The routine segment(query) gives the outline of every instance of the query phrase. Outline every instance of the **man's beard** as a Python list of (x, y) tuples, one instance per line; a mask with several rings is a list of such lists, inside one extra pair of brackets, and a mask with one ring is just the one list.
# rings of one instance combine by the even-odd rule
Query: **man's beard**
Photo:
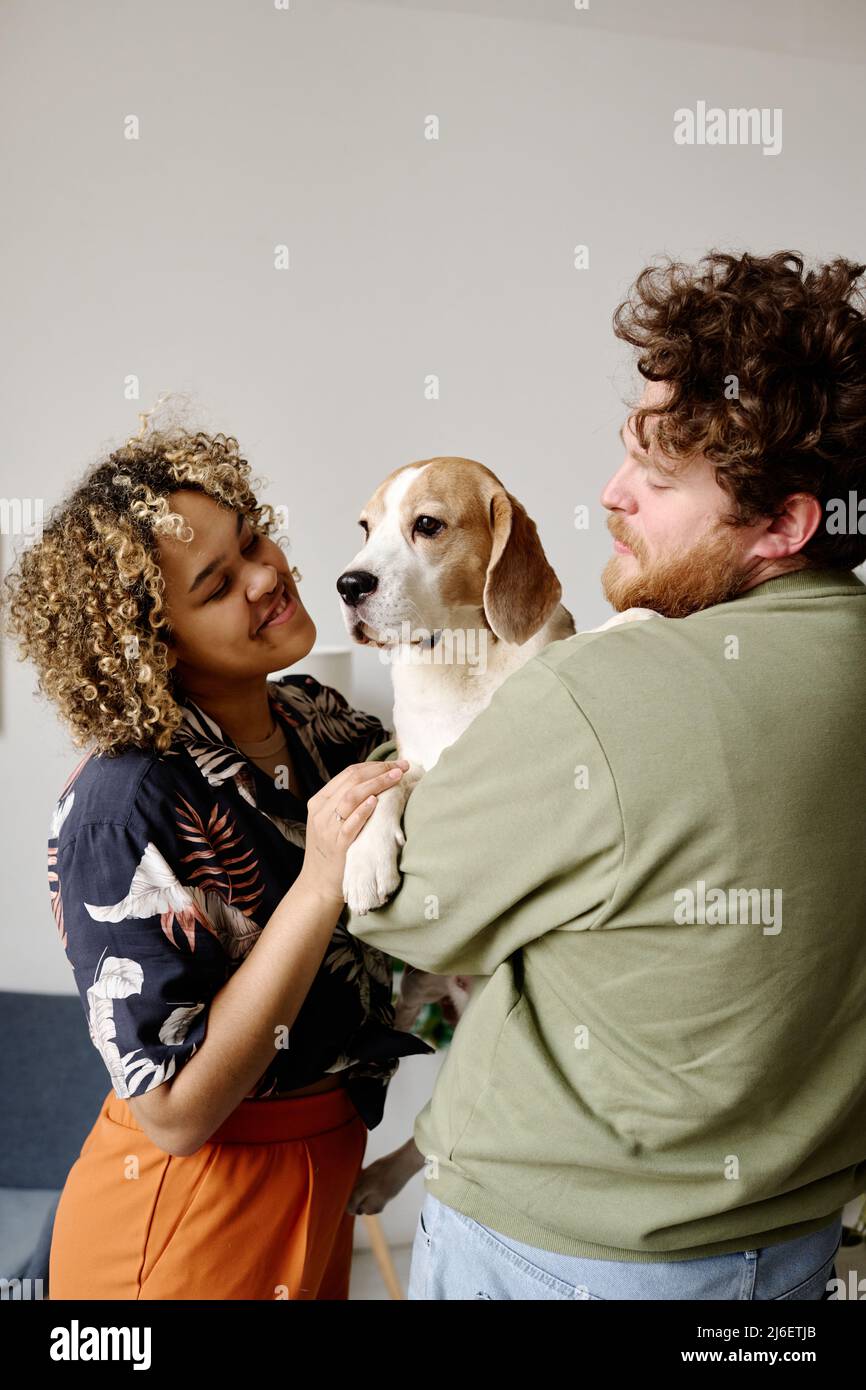
[(629, 536), (627, 529), (618, 525), (610, 530), (613, 536), (634, 550), (634, 558), (614, 553), (602, 573), (602, 586), (605, 597), (615, 610), (620, 612), (632, 607), (650, 608), (666, 617), (679, 618), (733, 598), (749, 583), (751, 570), (743, 565), (736, 539), (736, 528), (720, 521), (713, 529), (688, 548), (653, 561), (646, 560), (646, 551), (641, 539)]

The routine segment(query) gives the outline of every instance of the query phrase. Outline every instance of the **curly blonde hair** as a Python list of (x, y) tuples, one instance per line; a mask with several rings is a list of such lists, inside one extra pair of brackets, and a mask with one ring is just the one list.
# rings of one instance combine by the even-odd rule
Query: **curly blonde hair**
[(19, 660), (31, 659), (38, 671), (38, 691), (53, 702), (78, 748), (93, 744), (99, 753), (115, 755), (130, 747), (166, 751), (181, 721), (179, 680), (166, 662), (172, 631), (164, 610), (165, 584), (158, 563), (158, 537), (165, 533), (186, 541), (193, 536), (183, 517), (170, 509), (168, 494), (182, 488), (204, 493), (225, 507), (243, 512), (260, 534), (270, 535), (277, 525), (273, 506), (258, 504), (251, 485), (259, 485), (233, 436), (193, 432), (176, 424), (162, 429), (149, 428), (145, 413), (141, 431), (91, 469), (72, 493), (52, 511), (39, 539), (18, 556), (3, 579), (3, 627), (18, 642)]

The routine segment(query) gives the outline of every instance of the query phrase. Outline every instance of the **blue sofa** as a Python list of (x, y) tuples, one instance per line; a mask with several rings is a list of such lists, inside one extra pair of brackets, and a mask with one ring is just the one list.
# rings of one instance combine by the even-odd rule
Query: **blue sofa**
[(79, 996), (0, 991), (0, 1103), (3, 1117), (0, 1150), (0, 1278), (23, 1281), (11, 1287), (10, 1297), (49, 1297), (48, 1264), (54, 1217), (61, 1189), (111, 1085), (103, 1061), (92, 1044)]

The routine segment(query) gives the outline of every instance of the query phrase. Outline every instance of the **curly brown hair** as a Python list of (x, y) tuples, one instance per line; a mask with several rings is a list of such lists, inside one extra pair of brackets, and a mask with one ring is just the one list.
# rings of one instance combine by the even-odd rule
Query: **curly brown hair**
[(182, 717), (178, 704), (179, 682), (166, 660), (172, 633), (164, 608), (165, 584), (158, 562), (158, 537), (166, 533), (184, 541), (192, 536), (182, 516), (171, 510), (167, 495), (182, 488), (205, 493), (222, 505), (243, 512), (259, 533), (269, 535), (277, 525), (272, 506), (258, 505), (251, 484), (259, 485), (233, 436), (193, 432), (179, 426), (150, 430), (145, 414), (142, 431), (92, 468), (69, 496), (53, 510), (39, 539), (17, 557), (3, 579), (4, 628), (18, 642), (19, 660), (32, 659), (38, 673), (38, 690), (55, 704), (77, 747), (92, 744), (99, 753), (115, 755), (129, 747), (167, 749)]
[[(615, 335), (638, 349), (637, 366), (645, 380), (663, 382), (670, 388), (660, 405), (635, 407), (631, 419), (642, 449), (649, 449), (651, 436), (663, 454), (678, 462), (700, 452), (714, 465), (716, 481), (732, 498), (735, 510), (724, 519), (734, 527), (781, 514), (785, 497), (800, 491), (818, 499), (826, 522), (828, 502), (866, 492), (866, 322), (861, 278), (866, 266), (840, 257), (805, 272), (802, 254), (786, 250), (764, 257), (710, 251), (695, 267), (667, 258), (645, 268), (613, 315)], [(811, 567), (852, 569), (866, 559), (866, 535), (833, 533), (822, 523), (799, 553)]]

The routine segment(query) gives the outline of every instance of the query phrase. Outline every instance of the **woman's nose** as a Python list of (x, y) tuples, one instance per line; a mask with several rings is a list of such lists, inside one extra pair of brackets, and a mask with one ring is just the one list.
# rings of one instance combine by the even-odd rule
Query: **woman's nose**
[(247, 593), (249, 598), (254, 601), (261, 598), (265, 594), (275, 590), (278, 583), (278, 574), (276, 568), (272, 565), (262, 565), (256, 576), (247, 584)]

